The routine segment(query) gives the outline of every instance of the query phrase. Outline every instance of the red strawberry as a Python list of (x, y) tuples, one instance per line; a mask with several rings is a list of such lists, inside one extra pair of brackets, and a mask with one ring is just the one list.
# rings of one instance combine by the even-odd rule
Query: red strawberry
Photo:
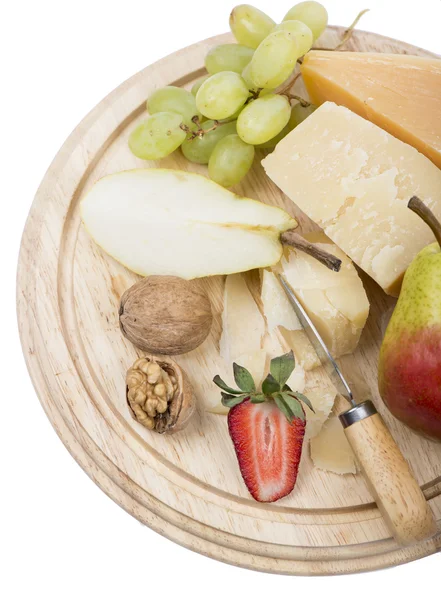
[(248, 399), (230, 409), (228, 416), (228, 427), (235, 449), (241, 473), (247, 487), (254, 499), (261, 502), (273, 502), (289, 494), (294, 488), (301, 456), (305, 429), (305, 421), (298, 417), (294, 417), (290, 423), (283, 413), (273, 402), (253, 403)]
[(305, 413), (301, 402), (313, 409), (309, 399), (300, 392), (292, 391), (287, 382), (296, 365), (294, 355), (292, 350), (286, 354), (272, 359), (270, 363), (270, 372), (261, 384), (261, 392), (257, 392), (253, 377), (243, 366), (233, 363), (234, 377), (238, 390), (225, 383), (219, 375), (214, 376), (213, 382), (221, 389), (222, 404), (230, 409), (228, 416), (229, 433), (234, 445), (241, 473), (248, 489), (255, 500), (262, 502), (273, 502), (289, 494), (294, 488), (301, 456), (305, 430)]

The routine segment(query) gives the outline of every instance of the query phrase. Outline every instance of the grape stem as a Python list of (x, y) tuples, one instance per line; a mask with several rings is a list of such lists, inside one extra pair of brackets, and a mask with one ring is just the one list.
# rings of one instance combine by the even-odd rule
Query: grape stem
[(203, 129), (203, 124), (201, 124), (197, 115), (196, 115), (190, 120), (198, 127), (196, 130), (192, 131), (186, 124), (182, 123), (180, 124), (180, 128), (188, 134), (187, 140), (191, 141), (197, 137), (202, 138), (205, 134), (215, 130), (219, 127), (226, 124), (234, 121), (236, 119), (226, 119), (221, 122), (217, 120), (213, 120), (213, 126), (207, 129)]
[(352, 36), (354, 30), (356, 26), (360, 20), (370, 9), (363, 9), (357, 16), (351, 25), (345, 31), (341, 41), (340, 42), (333, 50), (337, 50), (343, 46)]
[(260, 94), (260, 93), (263, 89), (264, 88), (259, 88), (256, 90), (249, 90), (250, 96), (247, 100), (245, 104), (247, 104), (252, 101), (258, 98)]
[(293, 73), (288, 80), (284, 83), (282, 88), (278, 89), (277, 88), (275, 93), (282, 95), (283, 95), (291, 89), (294, 85), (297, 80), (301, 75), (301, 73), (296, 74), (293, 78), (294, 73)]
[(287, 92), (287, 93), (282, 94), (287, 97), (289, 101), (293, 100), (297, 100), (302, 107), (307, 107), (311, 106), (311, 103), (303, 98), (297, 95), (292, 94)]
[(370, 9), (363, 9), (357, 16), (352, 23), (345, 31), (342, 38), (338, 44), (333, 48), (320, 48), (316, 47), (312, 48), (313, 50), (334, 51), (338, 50), (347, 43), (352, 36), (356, 26), (360, 20)]
[(196, 135), (199, 137), (203, 137), (205, 134), (215, 130), (216, 129), (221, 125), (219, 121), (214, 119), (213, 126), (207, 129), (204, 129), (201, 127), (200, 126), (196, 133), (195, 131), (195, 137)]
[(317, 260), (331, 270), (336, 272), (340, 271), (342, 261), (336, 257), (304, 239), (301, 235), (292, 230), (288, 230), (281, 235), (280, 240), (282, 244), (293, 247), (309, 255)]
[(289, 101), (296, 100), (300, 103), (302, 107), (307, 107), (311, 105), (311, 103), (303, 98), (297, 95), (291, 94), (290, 91), (299, 77), (301, 76), (301, 72), (292, 77), (292, 76), (284, 83), (282, 88), (276, 90), (277, 94), (286, 96)]

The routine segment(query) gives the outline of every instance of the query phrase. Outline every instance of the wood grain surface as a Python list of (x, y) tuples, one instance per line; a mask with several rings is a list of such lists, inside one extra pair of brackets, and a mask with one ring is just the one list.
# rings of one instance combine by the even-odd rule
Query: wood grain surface
[[(291, 495), (275, 504), (259, 504), (251, 499), (240, 477), (224, 416), (210, 414), (204, 409), (216, 393), (210, 380), (220, 369), (218, 353), (223, 277), (203, 280), (215, 310), (212, 333), (200, 348), (176, 360), (187, 372), (197, 392), (197, 414), (187, 429), (173, 436), (160, 436), (145, 429), (132, 419), (125, 401), (125, 372), (139, 354), (121, 335), (118, 323), (118, 304), (123, 291), (140, 279), (102, 252), (91, 240), (80, 224), (79, 201), (100, 177), (119, 170), (155, 165), (135, 159), (126, 147), (129, 132), (144, 115), (146, 98), (154, 89), (169, 84), (188, 87), (204, 73), (203, 60), (209, 48), (232, 39), (226, 34), (196, 44), (147, 67), (110, 94), (84, 119), (62, 147), (38, 190), (24, 232), (19, 263), (17, 296), (19, 325), (24, 354), (38, 396), (57, 433), (72, 455), (103, 491), (141, 522), (182, 545), (219, 560), (257, 570), (289, 574), (327, 574), (365, 571), (410, 561), (435, 552), (441, 548), (441, 534), (404, 550), (392, 539), (361, 475), (340, 476), (313, 468), (308, 452), (304, 451), (297, 486)], [(376, 390), (376, 364), (383, 328), (393, 303), (366, 275), (362, 277), (371, 302), (371, 313), (356, 354), (347, 358), (366, 378), (372, 398), (416, 475), (439, 524), (441, 519), (441, 445), (413, 434), (387, 412)], [(303, 232), (315, 227), (265, 176), (258, 160), (253, 170), (235, 191), (281, 207), (297, 217)], [(347, 49), (430, 55), (409, 45), (369, 33), (357, 32)], [(206, 168), (188, 163), (178, 151), (157, 165), (206, 173)], [(330, 27), (321, 41), (323, 47), (336, 44), (343, 30)], [(257, 276), (252, 273), (249, 281), (257, 293)]]

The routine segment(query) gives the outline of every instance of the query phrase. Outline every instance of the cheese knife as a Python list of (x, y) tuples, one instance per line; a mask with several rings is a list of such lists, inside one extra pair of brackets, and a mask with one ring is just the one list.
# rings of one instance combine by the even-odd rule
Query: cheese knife
[(437, 526), (432, 512), (408, 464), (371, 400), (367, 398), (357, 402), (350, 386), (313, 323), (283, 276), (278, 275), (279, 280), (307, 336), (338, 393), (351, 404), (351, 408), (340, 414), (339, 419), (365, 479), (382, 515), (395, 539), (402, 545), (408, 545), (432, 537), (437, 531)]

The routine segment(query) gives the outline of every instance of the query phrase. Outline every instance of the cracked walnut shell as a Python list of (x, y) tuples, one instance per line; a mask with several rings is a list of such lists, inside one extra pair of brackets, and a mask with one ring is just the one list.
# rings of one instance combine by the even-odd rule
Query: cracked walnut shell
[(137, 359), (127, 372), (126, 379), (126, 396), (129, 408), (134, 419), (150, 430), (154, 430), (159, 433), (171, 433), (181, 430), (186, 426), (194, 411), (194, 404), (192, 388), (184, 371), (173, 360), (166, 357), (157, 358), (151, 355)]

